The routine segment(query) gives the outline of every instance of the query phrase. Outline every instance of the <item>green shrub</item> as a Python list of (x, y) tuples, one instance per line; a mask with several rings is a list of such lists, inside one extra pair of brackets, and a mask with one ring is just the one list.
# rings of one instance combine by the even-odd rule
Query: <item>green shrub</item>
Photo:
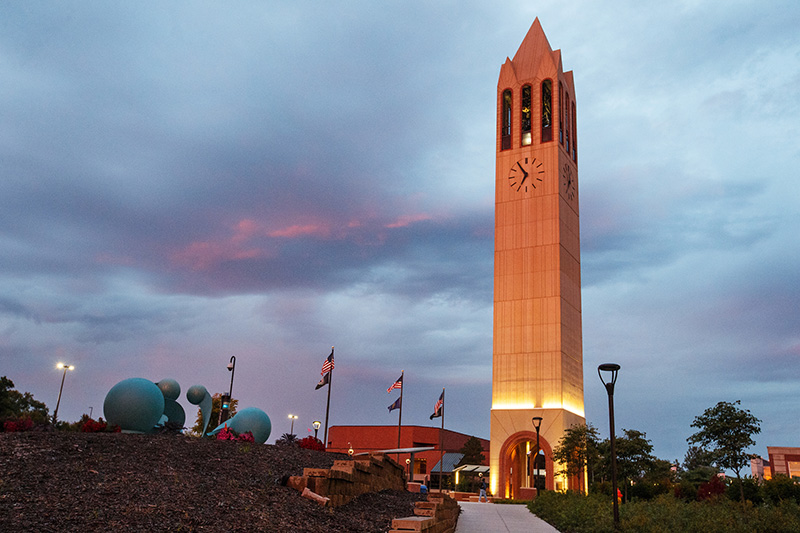
[[(800, 531), (800, 508), (794, 500), (787, 500), (778, 505), (765, 504), (757, 506), (748, 501), (744, 507), (740, 502), (722, 498), (705, 501), (684, 502), (669, 495), (661, 495), (652, 500), (627, 503), (620, 506), (621, 527), (619, 531), (635, 533), (787, 533)], [(613, 520), (612, 499), (597, 495), (582, 496), (576, 493), (566, 493), (546, 492), (528, 506), (535, 514), (551, 524), (562, 533), (610, 533), (614, 531)]]
[[(756, 480), (751, 477), (744, 477), (741, 482), (743, 489), (745, 500), (751, 502), (756, 505), (763, 503), (762, 491), (757, 480)], [(737, 479), (732, 479), (726, 490), (726, 495), (730, 500), (737, 501), (741, 501), (740, 481)]]
[(633, 485), (629, 489), (629, 495), (632, 500), (651, 500), (659, 495), (668, 494), (671, 492), (672, 485), (666, 480), (662, 481), (656, 482), (650, 482), (642, 481)]
[(775, 475), (772, 479), (764, 481), (761, 490), (764, 499), (773, 504), (790, 501), (796, 502), (800, 502), (800, 485), (797, 485), (790, 477), (783, 475)]

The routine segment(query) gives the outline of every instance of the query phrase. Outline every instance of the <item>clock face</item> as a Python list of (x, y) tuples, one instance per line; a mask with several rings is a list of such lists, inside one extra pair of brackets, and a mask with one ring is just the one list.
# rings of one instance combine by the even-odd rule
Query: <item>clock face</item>
[(575, 198), (577, 189), (575, 176), (572, 167), (569, 163), (564, 163), (561, 174), (562, 188), (567, 199), (571, 201)]
[(517, 192), (532, 192), (537, 190), (541, 190), (542, 182), (545, 172), (543, 163), (534, 157), (525, 157), (516, 162), (511, 168), (508, 175), (508, 182), (510, 187)]

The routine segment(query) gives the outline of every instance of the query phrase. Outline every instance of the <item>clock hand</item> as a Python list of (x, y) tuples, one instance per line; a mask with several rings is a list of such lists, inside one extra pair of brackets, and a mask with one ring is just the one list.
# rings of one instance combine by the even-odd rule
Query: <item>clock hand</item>
[(527, 178), (529, 174), (524, 169), (518, 161), (517, 165), (523, 173), (523, 176), (521, 182), (520, 180), (520, 185), (522, 185)]

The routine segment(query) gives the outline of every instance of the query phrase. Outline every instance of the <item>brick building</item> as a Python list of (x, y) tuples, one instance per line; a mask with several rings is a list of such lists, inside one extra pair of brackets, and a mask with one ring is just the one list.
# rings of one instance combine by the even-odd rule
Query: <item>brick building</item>
[[(414, 453), (412, 478), (416, 481), (421, 481), (430, 476), (430, 472), (439, 461), (443, 451), (447, 453), (457, 453), (472, 436), (438, 427), (414, 426), (402, 426), (398, 445), (398, 425), (385, 426), (333, 426), (329, 428), (327, 450), (332, 452), (347, 453), (350, 448), (356, 453), (402, 448), (434, 447), (434, 450)], [(489, 452), (489, 440), (478, 438), (483, 448), (485, 459), (484, 464), (488, 466)], [(411, 454), (399, 454), (399, 464), (405, 465)], [(393, 453), (392, 458), (398, 459)]]

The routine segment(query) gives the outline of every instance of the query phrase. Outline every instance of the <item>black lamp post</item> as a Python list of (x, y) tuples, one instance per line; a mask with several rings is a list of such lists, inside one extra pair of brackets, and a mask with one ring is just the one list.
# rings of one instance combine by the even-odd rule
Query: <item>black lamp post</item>
[(228, 393), (222, 393), (221, 398), (221, 403), (219, 420), (219, 424), (221, 424), (229, 418), (230, 408), (232, 397), (232, 389), (235, 370), (235, 365), (236, 359), (234, 355), (230, 359), (227, 369), (231, 372), (231, 378), (230, 387)]
[(291, 419), (291, 423), (290, 434), (294, 435), (293, 431), (293, 429), (294, 421), (299, 417), (296, 415), (290, 414), (289, 413), (288, 418)]
[[(610, 436), (610, 450), (611, 456), (612, 478), (613, 507), (614, 527), (619, 528), (619, 517), (618, 496), (617, 475), (615, 445), (614, 405), (613, 400), (614, 388), (617, 378), (620, 365), (615, 363), (606, 363), (598, 366), (598, 374), (607, 391), (609, 402)], [(601, 372), (610, 372), (608, 381), (604, 379)]]
[(540, 446), (540, 428), (543, 418), (538, 416), (532, 418), (532, 422), (534, 427), (536, 431), (536, 450), (533, 461), (534, 475), (534, 488), (536, 489), (536, 493), (538, 496), (538, 461)]
[(315, 439), (319, 440), (318, 439), (317, 435), (318, 433), (318, 431), (321, 426), (321, 421), (317, 421), (319, 420), (312, 422), (312, 425), (314, 429), (315, 433)]
[(236, 360), (235, 356), (231, 356), (229, 363), (226, 368), (231, 372), (231, 379), (229, 391), (229, 395), (232, 399), (232, 389), (235, 371), (235, 366)]
[(53, 416), (52, 424), (55, 426), (57, 419), (57, 415), (59, 408), (66, 374), (67, 370), (74, 370), (74, 365), (67, 365), (62, 363), (58, 363), (57, 366), (58, 370), (63, 368), (63, 373), (56, 407)]

